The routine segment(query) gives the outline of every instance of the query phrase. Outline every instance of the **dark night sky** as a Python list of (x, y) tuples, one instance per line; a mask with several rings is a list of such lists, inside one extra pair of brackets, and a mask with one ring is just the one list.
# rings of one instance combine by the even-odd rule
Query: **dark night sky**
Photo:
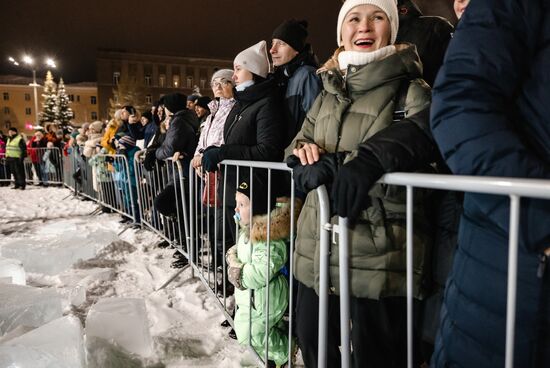
[[(26, 52), (36, 57), (53, 56), (58, 64), (58, 71), (53, 73), (56, 77), (63, 76), (66, 82), (95, 81), (95, 55), (98, 48), (117, 49), (137, 52), (187, 56), (197, 56), (232, 59), (238, 52), (262, 39), (269, 40), (273, 29), (282, 21), (289, 18), (308, 19), (309, 25), (310, 41), (320, 60), (325, 60), (336, 47), (335, 36), (338, 11), (342, 0), (281, 0), (277, 1), (251, 0), (160, 0), (156, 1), (130, 0), (1, 0), (2, 28), (0, 40), (0, 74), (30, 75), (31, 73), (15, 69), (7, 62), (8, 56), (19, 57)], [(426, 13), (448, 14), (452, 0), (419, 0), (418, 3)], [(430, 3), (429, 7), (423, 7), (423, 3)]]

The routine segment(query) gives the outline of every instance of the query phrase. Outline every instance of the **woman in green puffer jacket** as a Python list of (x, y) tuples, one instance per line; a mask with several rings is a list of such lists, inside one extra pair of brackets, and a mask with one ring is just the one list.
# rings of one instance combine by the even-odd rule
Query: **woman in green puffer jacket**
[[(253, 217), (251, 222), (250, 189), (250, 181), (241, 179), (236, 195), (235, 219), (241, 225), (237, 244), (228, 250), (226, 256), (228, 267), (228, 279), (235, 287), (236, 314), (234, 319), (237, 338), (242, 345), (250, 343), (261, 358), (265, 356), (266, 337), (268, 341), (268, 359), (278, 367), (287, 362), (289, 345), (287, 327), (283, 320), (283, 316), (289, 306), (288, 281), (282, 271), (287, 261), (287, 243), (290, 233), (290, 204), (286, 203), (270, 212), (267, 207), (266, 186), (262, 185), (261, 176), (254, 176), (253, 191)], [(267, 294), (266, 285), (269, 279), (269, 332), (266, 336), (266, 310)], [(267, 237), (268, 217), (270, 218), (270, 233), (269, 242)], [(271, 198), (271, 205), (275, 205), (275, 199)]]
[[(405, 188), (375, 184), (385, 172), (429, 170), (438, 156), (429, 128), (430, 89), (422, 79), (422, 68), (415, 47), (407, 44), (394, 45), (398, 27), (398, 16), (395, 0), (346, 0), (340, 11), (337, 31), (339, 47), (332, 58), (319, 70), (324, 88), (307, 115), (301, 131), (293, 142), (294, 154), (287, 162), (293, 167), (296, 186), (308, 194), (298, 222), (294, 267), (295, 277), (299, 282), (296, 315), (298, 340), (307, 367), (317, 366), (317, 326), (319, 267), (319, 227), (317, 195), (313, 189), (323, 184), (332, 188), (333, 213), (349, 218), (355, 226), (350, 230), (350, 273), (353, 362), (356, 367), (369, 366), (400, 367), (406, 364), (406, 212)], [(426, 191), (415, 190), (414, 277), (414, 296), (418, 299), (424, 297), (422, 283), (431, 242), (431, 227), (424, 208)], [(330, 288), (328, 366), (339, 366), (337, 299), (339, 280), (338, 244), (331, 244), (329, 278)], [(331, 223), (338, 223), (335, 215)]]

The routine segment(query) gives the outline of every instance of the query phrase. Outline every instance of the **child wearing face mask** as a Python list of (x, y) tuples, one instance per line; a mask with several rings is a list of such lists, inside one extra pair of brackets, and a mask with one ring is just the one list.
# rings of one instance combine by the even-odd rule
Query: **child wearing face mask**
[[(262, 359), (265, 355), (266, 329), (266, 313), (269, 313), (268, 357), (270, 366), (278, 367), (288, 361), (288, 335), (286, 326), (282, 320), (288, 306), (288, 282), (283, 273), (287, 259), (287, 244), (290, 233), (290, 205), (286, 204), (271, 211), (275, 204), (275, 198), (271, 198), (268, 205), (267, 190), (260, 177), (255, 175), (252, 187), (252, 207), (250, 198), (251, 190), (250, 180), (246, 178), (239, 180), (236, 196), (235, 220), (240, 227), (237, 244), (227, 251), (226, 258), (228, 265), (228, 279), (235, 287), (236, 314), (234, 319), (237, 338), (240, 344), (247, 345), (249, 341)], [(269, 311), (266, 310), (267, 295), (266, 288), (267, 280), (269, 280)], [(267, 234), (268, 216), (271, 218), (269, 243)]]

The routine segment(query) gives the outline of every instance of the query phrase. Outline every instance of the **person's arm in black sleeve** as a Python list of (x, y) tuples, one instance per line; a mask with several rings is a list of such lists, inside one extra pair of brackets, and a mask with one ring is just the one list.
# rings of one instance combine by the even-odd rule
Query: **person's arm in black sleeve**
[(19, 142), (19, 146), (21, 150), (22, 154), (22, 156), (20, 157), (25, 158), (27, 155), (27, 147), (22, 138)]
[(439, 159), (440, 155), (429, 128), (429, 120), (430, 108), (426, 107), (425, 109), (399, 122), (395, 123), (375, 134), (360, 146), (371, 152), (379, 162), (385, 173), (394, 172), (412, 172), (416, 171), (430, 163), (435, 162)]
[(164, 160), (170, 157), (172, 157), (175, 152), (175, 148), (177, 136), (177, 126), (174, 125), (175, 122), (172, 122), (168, 129), (164, 140), (162, 144), (156, 149), (155, 153), (155, 157), (159, 160)]
[(332, 193), (332, 198), (338, 215), (349, 218), (353, 222), (359, 215), (360, 211), (368, 207), (370, 203), (369, 190), (385, 173), (394, 172), (414, 172), (438, 160), (439, 154), (434, 141), (429, 133), (428, 123), (429, 119), (429, 106), (417, 113), (387, 127), (375, 134), (362, 144), (358, 148), (352, 155), (352, 159), (341, 167), (335, 180)]

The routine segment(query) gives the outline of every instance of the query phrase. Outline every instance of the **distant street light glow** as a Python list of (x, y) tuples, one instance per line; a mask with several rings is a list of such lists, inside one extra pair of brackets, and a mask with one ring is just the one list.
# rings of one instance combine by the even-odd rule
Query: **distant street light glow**
[(47, 65), (53, 68), (56, 68), (56, 65), (53, 59), (49, 58), (47, 58), (46, 61), (46, 65)]
[[(43, 69), (38, 66), (38, 67), (34, 65), (34, 59), (29, 55), (24, 55), (21, 60), (27, 65), (23, 67), (32, 71), (33, 77), (33, 83), (29, 85), (33, 87), (34, 96), (35, 116), (35, 124), (39, 124), (38, 106), (37, 87), (41, 87), (36, 81), (36, 73), (37, 69)], [(50, 68), (56, 68), (56, 62), (51, 58), (46, 58), (44, 64), (45, 65)], [(18, 61), (9, 55), (8, 59), (13, 65), (18, 66), (20, 65)], [(30, 130), (34, 125), (30, 124), (31, 128), (29, 128), (29, 124), (26, 124), (26, 128)]]
[(29, 57), (31, 56), (26, 55), (23, 57), (23, 61), (27, 64), (32, 65), (34, 62), (33, 58)]

